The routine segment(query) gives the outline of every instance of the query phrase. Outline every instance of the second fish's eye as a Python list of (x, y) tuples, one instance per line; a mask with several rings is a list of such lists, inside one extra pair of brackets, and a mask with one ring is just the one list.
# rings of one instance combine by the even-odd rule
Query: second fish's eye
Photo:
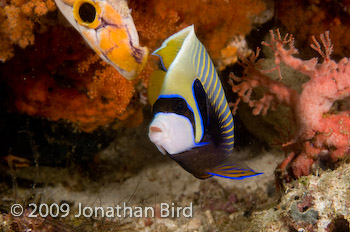
[(79, 15), (82, 21), (86, 23), (91, 23), (95, 20), (96, 16), (96, 10), (95, 6), (87, 2), (84, 2), (84, 3), (80, 5), (79, 11)]
[(101, 13), (101, 9), (98, 4), (90, 0), (75, 0), (73, 7), (74, 16), (77, 22), (81, 25), (90, 28), (97, 28), (99, 25), (99, 16)]

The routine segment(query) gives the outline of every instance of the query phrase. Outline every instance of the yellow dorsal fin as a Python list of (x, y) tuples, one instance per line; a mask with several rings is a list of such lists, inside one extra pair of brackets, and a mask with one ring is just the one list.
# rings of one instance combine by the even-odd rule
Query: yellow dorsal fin
[(153, 71), (150, 77), (149, 83), (148, 86), (148, 99), (149, 103), (153, 106), (153, 105), (157, 99), (161, 91), (166, 73), (165, 71), (161, 70), (157, 70)]
[(171, 64), (177, 55), (182, 45), (188, 34), (193, 27), (193, 25), (192, 25), (171, 36), (166, 40), (163, 42), (162, 46), (153, 52), (153, 55), (158, 55), (161, 59), (163, 67), (164, 65), (165, 70), (168, 70)]

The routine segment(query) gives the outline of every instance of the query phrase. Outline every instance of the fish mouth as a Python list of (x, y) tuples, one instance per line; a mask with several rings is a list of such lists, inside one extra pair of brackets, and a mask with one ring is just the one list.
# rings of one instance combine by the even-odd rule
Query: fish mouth
[(165, 125), (161, 122), (157, 120), (156, 120), (150, 125), (149, 130), (149, 137), (152, 142), (156, 144), (159, 144), (162, 140), (166, 138), (166, 129)]
[(164, 155), (168, 154), (167, 153), (166, 149), (161, 145), (163, 140), (166, 138), (165, 133), (165, 126), (162, 122), (156, 121), (152, 123), (149, 128), (149, 134), (148, 134), (150, 139), (156, 146), (160, 152)]
[(157, 133), (158, 132), (162, 132), (162, 129), (158, 127), (154, 126), (153, 126), (151, 127), (150, 128), (150, 132)]

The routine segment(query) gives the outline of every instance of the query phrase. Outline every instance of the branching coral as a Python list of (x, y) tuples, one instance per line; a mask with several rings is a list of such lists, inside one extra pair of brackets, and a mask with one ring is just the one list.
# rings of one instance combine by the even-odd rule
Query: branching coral
[[(312, 36), (313, 44), (310, 46), (319, 53), (323, 58), (323, 63), (318, 63), (317, 57), (306, 61), (294, 57), (298, 50), (294, 47), (294, 38), (287, 34), (283, 39), (277, 29), (277, 38), (271, 30), (271, 43), (263, 42), (262, 44), (272, 49), (274, 54), (275, 68), (268, 70), (261, 70), (259, 66), (261, 61), (256, 59), (258, 54), (253, 54), (249, 60), (244, 60), (245, 74), (242, 78), (232, 75), (233, 79), (240, 82), (237, 86), (231, 82), (233, 92), (239, 93), (239, 99), (248, 103), (253, 110), (253, 115), (266, 114), (268, 109), (273, 109), (278, 105), (283, 104), (291, 108), (291, 113), (297, 128), (296, 136), (290, 141), (283, 146), (293, 145), (294, 149), (280, 167), (283, 169), (291, 162), (294, 176), (308, 175), (311, 169), (312, 164), (323, 156), (328, 156), (334, 161), (345, 156), (349, 152), (350, 140), (350, 113), (349, 108), (342, 109), (335, 108), (336, 104), (350, 97), (350, 66), (348, 58), (344, 58), (337, 63), (330, 57), (333, 49), (328, 32), (320, 36), (323, 47)], [(266, 74), (274, 71), (278, 71), (281, 79), (280, 66), (281, 62), (307, 76), (311, 79), (305, 83), (300, 94), (278, 81), (271, 80)], [(263, 97), (259, 99), (252, 99), (252, 92), (255, 87), (265, 87), (266, 91)], [(288, 44), (288, 48), (284, 47)]]
[(3, 4), (0, 9), (0, 61), (4, 62), (10, 58), (14, 55), (13, 45), (17, 45), (23, 48), (34, 44), (34, 35), (33, 30), (35, 26), (35, 23), (40, 21), (40, 17), (44, 15), (48, 12), (56, 9), (56, 6), (53, 0), (12, 0), (7, 3)]
[(350, 36), (349, 29), (350, 25), (349, 14), (349, 1), (338, 1), (334, 0), (320, 1), (307, 0), (309, 1), (299, 0), (294, 1), (282, 0), (280, 1), (276, 1), (276, 16), (287, 30), (292, 33), (298, 33), (298, 41), (307, 43), (308, 39), (313, 35), (319, 34), (327, 30), (329, 30), (332, 35), (332, 40), (334, 45), (334, 53), (342, 57), (345, 56), (349, 56), (350, 52), (348, 48), (350, 47)]

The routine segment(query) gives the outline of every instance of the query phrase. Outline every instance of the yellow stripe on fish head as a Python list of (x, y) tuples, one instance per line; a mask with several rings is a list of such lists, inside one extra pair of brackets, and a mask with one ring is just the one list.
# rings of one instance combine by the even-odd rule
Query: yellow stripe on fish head
[(193, 83), (197, 78), (195, 68), (191, 58), (193, 57), (193, 48), (196, 38), (193, 25), (184, 29), (165, 40), (162, 46), (153, 53), (161, 57), (164, 68), (167, 70), (162, 87), (160, 91), (160, 95), (171, 96), (180, 96), (185, 99), (188, 105), (193, 111), (195, 122), (195, 142), (199, 143), (203, 137), (204, 131), (203, 120), (202, 120), (196, 100), (194, 96), (193, 87)]
[(54, 0), (61, 11), (68, 20), (82, 35), (87, 42), (102, 59), (116, 68), (125, 78), (130, 80), (135, 78), (141, 71), (147, 61), (148, 53), (147, 48), (139, 46), (139, 38), (129, 9), (125, 0), (75, 0), (72, 6), (72, 0)]

